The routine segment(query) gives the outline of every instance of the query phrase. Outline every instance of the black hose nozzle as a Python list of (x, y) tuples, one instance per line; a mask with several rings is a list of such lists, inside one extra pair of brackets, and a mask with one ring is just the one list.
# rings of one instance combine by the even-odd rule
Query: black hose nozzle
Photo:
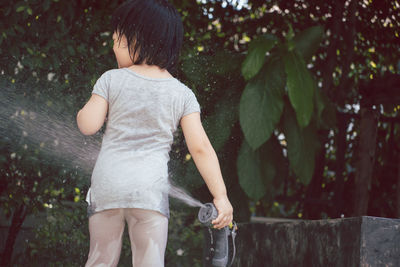
[(229, 242), (228, 237), (230, 233), (228, 226), (221, 229), (213, 229), (212, 224), (212, 220), (217, 219), (218, 213), (215, 207), (212, 203), (207, 203), (202, 207), (201, 207), (198, 214), (198, 218), (201, 223), (208, 227), (207, 229), (209, 234), (205, 236), (207, 237), (205, 252), (204, 266), (208, 266), (212, 264), (211, 266), (220, 267), (226, 267), (228, 263), (229, 253)]

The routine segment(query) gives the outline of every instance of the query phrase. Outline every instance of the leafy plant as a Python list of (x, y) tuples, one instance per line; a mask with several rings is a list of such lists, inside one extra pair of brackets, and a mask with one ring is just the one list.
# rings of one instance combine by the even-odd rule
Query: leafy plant
[[(313, 174), (314, 166), (314, 159), (319, 147), (317, 132), (317, 122), (320, 127), (324, 127), (321, 115), (325, 107), (324, 99), (319, 92), (312, 74), (307, 68), (306, 61), (316, 52), (323, 37), (323, 29), (319, 25), (307, 29), (295, 36), (290, 28), (285, 41), (281, 41), (275, 36), (271, 34), (264, 34), (251, 41), (247, 56), (242, 65), (242, 75), (248, 81), (240, 100), (239, 120), (245, 139), (242, 144), (237, 161), (239, 181), (244, 190), (250, 198), (257, 200), (263, 197), (267, 192), (272, 193), (269, 187), (278, 188), (283, 179), (279, 179), (277, 170), (284, 168), (286, 155), (290, 163), (289, 167), (303, 184), (308, 184)], [(278, 133), (283, 133), (287, 142), (278, 142)]]

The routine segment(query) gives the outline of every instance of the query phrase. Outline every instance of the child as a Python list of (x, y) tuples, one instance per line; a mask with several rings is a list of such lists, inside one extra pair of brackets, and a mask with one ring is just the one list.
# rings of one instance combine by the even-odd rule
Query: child
[(168, 196), (168, 169), (169, 153), (173, 139), (173, 134), (180, 123), (189, 150), (199, 171), (213, 196), (219, 215), (213, 222), (215, 228), (221, 228), (228, 225), (233, 219), (233, 210), (229, 201), (216, 154), (202, 126), (200, 116), (200, 107), (194, 94), (191, 90), (171, 75), (168, 71), (176, 65), (183, 37), (183, 28), (180, 16), (172, 5), (165, 0), (134, 0), (123, 3), (112, 15), (114, 51), (119, 68), (107, 71), (96, 82), (90, 99), (77, 115), (77, 123), (81, 132), (86, 135), (94, 134), (101, 128), (108, 114), (107, 125), (100, 152), (91, 177), (91, 185), (87, 194), (90, 240), (90, 249), (88, 259), (85, 266), (117, 266), (119, 260), (125, 223), (127, 221), (132, 252), (132, 266), (164, 266), (164, 256), (167, 239), (169, 211)]

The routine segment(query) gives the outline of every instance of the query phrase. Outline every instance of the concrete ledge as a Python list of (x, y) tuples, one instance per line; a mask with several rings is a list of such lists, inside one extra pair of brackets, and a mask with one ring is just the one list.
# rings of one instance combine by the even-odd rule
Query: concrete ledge
[(400, 266), (400, 220), (365, 216), (361, 217), (310, 221), (305, 220), (283, 221), (266, 219), (262, 222), (260, 217), (256, 221), (239, 225), (239, 230), (236, 240), (237, 256), (233, 266), (257, 266), (280, 267), (284, 266), (297, 267), (301, 266), (308, 267), (322, 266), (326, 267), (331, 266), (343, 267), (352, 266), (360, 266), (364, 267), (371, 266)]

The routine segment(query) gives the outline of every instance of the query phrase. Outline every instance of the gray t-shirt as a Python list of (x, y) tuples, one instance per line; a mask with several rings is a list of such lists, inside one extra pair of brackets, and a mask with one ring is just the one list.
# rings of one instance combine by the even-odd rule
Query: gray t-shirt
[(169, 153), (173, 140), (173, 135), (179, 125), (180, 119), (184, 116), (194, 112), (200, 112), (200, 106), (193, 92), (176, 78), (151, 78), (142, 76), (127, 68), (108, 70), (97, 80), (92, 93), (99, 95), (108, 101), (109, 108), (107, 124), (100, 151), (92, 174), (90, 187), (85, 199), (88, 203), (88, 216), (102, 210), (114, 208), (138, 208), (155, 210), (169, 217), (168, 189), (168, 169)]

